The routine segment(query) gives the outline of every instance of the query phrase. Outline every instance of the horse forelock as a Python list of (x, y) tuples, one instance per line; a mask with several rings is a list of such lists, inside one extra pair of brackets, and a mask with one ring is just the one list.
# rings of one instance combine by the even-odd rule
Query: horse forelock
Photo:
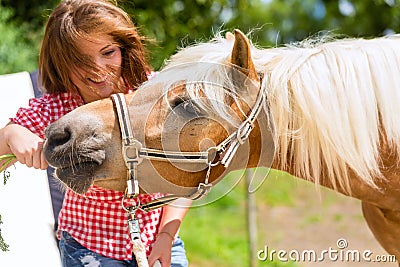
[(234, 126), (239, 126), (238, 118), (232, 112), (226, 104), (227, 95), (235, 100), (239, 99), (241, 95), (238, 88), (232, 81), (231, 71), (233, 66), (229, 63), (230, 55), (233, 46), (233, 42), (218, 36), (210, 42), (198, 44), (182, 49), (168, 60), (158, 75), (143, 86), (145, 87), (154, 84), (162, 84), (164, 93), (171, 88), (184, 82), (186, 90), (192, 100), (207, 113), (212, 114), (216, 114), (223, 120), (227, 121)]
[[(350, 191), (348, 167), (354, 172), (367, 184), (375, 188), (375, 179), (382, 177), (379, 167), (380, 160), (379, 151), (380, 126), (384, 129), (389, 143), (393, 143), (397, 152), (400, 151), (400, 79), (400, 38), (396, 36), (389, 38), (336, 40), (328, 42), (308, 41), (300, 47), (289, 46), (280, 48), (260, 49), (252, 46), (252, 57), (256, 70), (264, 76), (261, 88), (266, 96), (267, 102), (269, 122), (274, 130), (275, 154), (280, 169), (292, 169), (295, 175), (312, 179), (318, 183), (321, 179), (329, 179), (334, 187)], [(182, 81), (186, 81), (188, 92), (192, 98), (198, 97), (199, 87), (195, 85), (198, 80), (210, 85), (204, 89), (205, 97), (223, 103), (227, 92), (223, 86), (216, 90), (214, 84), (226, 85), (231, 83), (226, 67), (234, 43), (218, 36), (210, 42), (198, 44), (181, 50), (169, 60), (159, 76), (149, 83), (163, 81), (165, 90)], [(200, 101), (209, 112), (217, 112), (223, 119), (232, 120), (231, 114), (221, 105), (208, 106)]]

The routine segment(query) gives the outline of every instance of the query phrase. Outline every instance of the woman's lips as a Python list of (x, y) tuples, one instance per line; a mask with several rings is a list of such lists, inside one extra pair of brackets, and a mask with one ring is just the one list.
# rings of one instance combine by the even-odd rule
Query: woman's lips
[(107, 83), (107, 79), (100, 79), (88, 78), (89, 81), (96, 86), (99, 87), (105, 86)]

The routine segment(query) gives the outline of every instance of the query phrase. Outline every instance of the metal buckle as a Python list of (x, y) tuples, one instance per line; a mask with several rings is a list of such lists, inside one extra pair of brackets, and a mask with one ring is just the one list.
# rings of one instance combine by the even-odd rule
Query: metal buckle
[(131, 237), (131, 241), (133, 241), (137, 239), (140, 239), (140, 228), (138, 219), (137, 219), (135, 214), (136, 212), (136, 210), (132, 211), (128, 214), (128, 222), (129, 232)]
[(140, 150), (142, 149), (142, 145), (138, 140), (134, 139), (132, 140), (130, 140), (128, 144), (123, 143), (123, 155), (125, 163), (128, 165), (128, 163), (132, 162), (138, 164), (140, 164), (143, 160), (142, 156), (141, 158), (140, 155)]
[(199, 200), (206, 196), (210, 191), (211, 190), (213, 185), (210, 183), (200, 183), (198, 186), (197, 191), (187, 198), (194, 200)]

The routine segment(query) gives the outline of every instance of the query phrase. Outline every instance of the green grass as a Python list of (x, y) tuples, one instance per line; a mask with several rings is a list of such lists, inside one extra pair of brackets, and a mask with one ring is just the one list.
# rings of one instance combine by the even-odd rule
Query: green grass
[(281, 171), (275, 170), (271, 170), (264, 168), (257, 168), (255, 175), (262, 177), (268, 175), (264, 182), (255, 193), (257, 197), (258, 202), (266, 204), (271, 207), (283, 205), (288, 206), (293, 206), (295, 202), (293, 191), (298, 187), (298, 183), (304, 182), (294, 178), (287, 173)]
[[(243, 179), (239, 180), (244, 172), (233, 172), (226, 177), (211, 191), (209, 196), (200, 203), (194, 203), (194, 207), (190, 209), (183, 223), (180, 234), (185, 243), (187, 253), (191, 267), (202, 266), (214, 267), (249, 266), (250, 259), (249, 250), (249, 243), (247, 233), (247, 223), (245, 205), (245, 197), (246, 187)], [(293, 201), (291, 191), (295, 185), (292, 179), (284, 179), (289, 177), (287, 174), (275, 171), (272, 171), (269, 176), (255, 193), (257, 200), (257, 204), (262, 203), (269, 205), (292, 205)], [(277, 267), (288, 266), (298, 266), (292, 263), (272, 262), (268, 261), (257, 261), (259, 266), (273, 266)], [(260, 169), (255, 173), (260, 177), (268, 173), (267, 169)], [(263, 246), (256, 249), (259, 250), (263, 249)]]

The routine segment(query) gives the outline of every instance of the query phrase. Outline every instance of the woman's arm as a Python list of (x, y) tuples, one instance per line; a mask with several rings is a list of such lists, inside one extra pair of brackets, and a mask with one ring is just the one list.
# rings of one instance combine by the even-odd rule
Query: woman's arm
[(44, 157), (42, 149), (43, 145), (43, 140), (39, 137), (24, 127), (13, 123), (8, 123), (4, 128), (0, 129), (0, 155), (8, 154), (12, 153), (16, 156), (16, 160), (23, 164), (25, 164), (29, 167), (33, 167), (37, 169), (41, 169), (43, 170), (47, 168), (48, 164)]
[(181, 198), (177, 200), (168, 206), (164, 207), (161, 220), (159, 227), (158, 234), (155, 241), (153, 245), (152, 251), (149, 257), (149, 265), (152, 266), (157, 259), (161, 262), (162, 267), (169, 267), (171, 262), (171, 251), (172, 245), (182, 222), (192, 202), (191, 200)]

